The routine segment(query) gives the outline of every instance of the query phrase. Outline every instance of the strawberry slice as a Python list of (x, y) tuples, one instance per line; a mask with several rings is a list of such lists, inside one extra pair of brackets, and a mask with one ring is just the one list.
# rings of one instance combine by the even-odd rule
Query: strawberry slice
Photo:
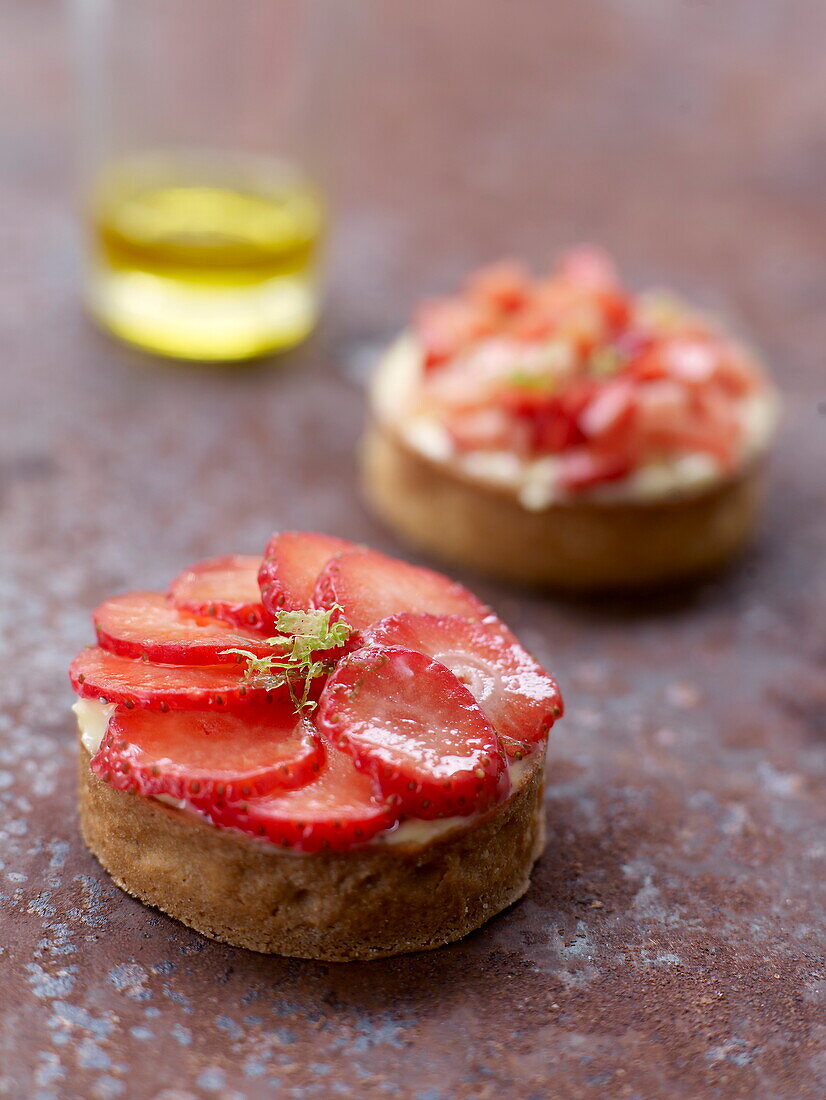
[(320, 738), (310, 723), (296, 714), (291, 706), (283, 704), (249, 706), (240, 714), (210, 711), (179, 711), (161, 715), (142, 709), (115, 711), (99, 751), (91, 761), (91, 769), (107, 783), (119, 790), (134, 790), (147, 797), (162, 794), (206, 806), (219, 797), (233, 802), (303, 785), (316, 776), (325, 758)]
[[(70, 666), (69, 673), (72, 686), (78, 695), (122, 704), (129, 708), (142, 707), (157, 710), (190, 710), (234, 707), (268, 696), (263, 690), (250, 688), (245, 683), (240, 666), (174, 666), (127, 658), (98, 647), (89, 647), (80, 652)], [(281, 698), (282, 688), (276, 694)]]
[(274, 535), (268, 544), (258, 574), (258, 581), (264, 607), (272, 618), (281, 610), (305, 610), (312, 607), (312, 598), (316, 580), (323, 567), (335, 554), (354, 548), (355, 544), (343, 539), (319, 533), (287, 531)]
[(455, 614), (481, 621), (491, 611), (464, 587), (439, 573), (398, 560), (373, 550), (356, 548), (337, 555), (330, 560), (319, 575), (313, 598), (315, 606), (325, 608), (340, 605), (347, 620), (356, 630), (363, 630), (379, 620), (400, 612), (430, 612), (436, 614)]
[(426, 654), (447, 667), (469, 690), (500, 736), (509, 757), (520, 758), (534, 745), (542, 741), (555, 720), (563, 714), (563, 704), (557, 683), (520, 644), (506, 626), (492, 616), (483, 623), (474, 622), (462, 617), (424, 614), (399, 614), (377, 623), (365, 635), (365, 643), (381, 646), (399, 646)]
[(326, 756), (318, 777), (311, 783), (298, 789), (234, 804), (219, 799), (205, 811), (216, 825), (229, 826), (256, 837), (265, 837), (275, 844), (305, 852), (314, 852), (326, 848), (340, 850), (366, 842), (378, 833), (391, 827), (399, 819), (391, 807), (377, 795), (374, 784), (369, 777), (357, 771), (350, 756), (325, 743)]
[(107, 600), (92, 613), (100, 646), (123, 657), (142, 658), (161, 663), (209, 665), (219, 663), (238, 663), (237, 655), (224, 653), (231, 647), (242, 648), (263, 657), (273, 652), (260, 633), (239, 626), (234, 629), (220, 619), (193, 616), (179, 611), (159, 592), (133, 592)]
[(257, 573), (260, 561), (257, 557), (246, 555), (229, 555), (200, 562), (183, 571), (172, 583), (168, 592), (169, 601), (178, 609), (193, 615), (217, 618), (238, 626), (259, 629), (270, 629), (271, 621), (264, 611), (258, 586)]
[(473, 814), (490, 808), (507, 796), (510, 782), (506, 763), (495, 730), (469, 691), (447, 668), (423, 654), (402, 648), (370, 646), (344, 657), (328, 681), (319, 701), (317, 725), (330, 739), (353, 755), (357, 768), (373, 776), (382, 792), (402, 811), (423, 819)]

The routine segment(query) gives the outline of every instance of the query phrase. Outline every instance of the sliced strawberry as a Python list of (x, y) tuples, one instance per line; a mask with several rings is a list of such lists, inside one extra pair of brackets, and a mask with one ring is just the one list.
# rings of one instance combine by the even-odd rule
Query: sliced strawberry
[(326, 848), (341, 850), (363, 843), (395, 824), (399, 815), (377, 794), (373, 780), (356, 770), (350, 755), (327, 744), (325, 760), (317, 779), (302, 788), (237, 804), (219, 800), (208, 808), (207, 814), (215, 824), (233, 827), (253, 836), (266, 838), (273, 843), (305, 852), (313, 852)]
[(312, 598), (316, 580), (323, 567), (335, 554), (354, 548), (355, 544), (343, 539), (319, 533), (287, 531), (274, 535), (268, 544), (258, 574), (258, 582), (264, 607), (273, 619), (280, 610), (305, 610), (312, 607)]
[(380, 619), (405, 611), (463, 615), (468, 618), (482, 620), (491, 611), (464, 587), (439, 573), (398, 560), (373, 550), (359, 548), (347, 551), (332, 558), (320, 573), (313, 597), (316, 607), (342, 606), (345, 619), (357, 630), (365, 629)]
[(390, 797), (401, 811), (425, 819), (470, 814), (486, 810), (505, 798), (509, 788), (507, 765), (495, 730), (470, 693), (446, 667), (421, 653), (402, 648), (371, 646), (346, 656), (328, 681), (319, 701), (317, 725), (331, 740), (351, 753), (358, 768), (374, 777), (384, 795)]
[(377, 623), (365, 635), (365, 643), (381, 646), (398, 646), (426, 654), (447, 667), (469, 690), (500, 736), (509, 756), (518, 758), (543, 739), (554, 722), (563, 712), (563, 704), (557, 683), (521, 645), (507, 627), (492, 616), (482, 624), (462, 617), (422, 614), (399, 614)]
[(224, 653), (231, 648), (242, 648), (262, 657), (272, 652), (260, 632), (238, 627), (234, 629), (221, 619), (192, 616), (179, 611), (160, 593), (146, 592), (133, 592), (107, 600), (92, 613), (100, 646), (123, 657), (142, 658), (161, 663), (209, 665), (219, 663), (238, 663), (238, 655)]
[(268, 629), (271, 623), (262, 606), (257, 576), (260, 559), (247, 555), (230, 555), (200, 562), (183, 571), (171, 584), (167, 597), (175, 607), (190, 614), (221, 619), (237, 626)]
[(115, 789), (134, 790), (145, 797), (163, 794), (207, 807), (218, 798), (235, 801), (298, 787), (315, 778), (325, 758), (319, 735), (307, 720), (298, 716), (290, 704), (280, 704), (246, 707), (241, 714), (210, 711), (179, 711), (161, 715), (144, 709), (116, 710), (100, 748), (91, 763), (91, 769)]
[[(246, 687), (240, 666), (174, 666), (127, 658), (98, 647), (90, 647), (80, 652), (70, 666), (69, 673), (72, 686), (78, 695), (122, 704), (129, 708), (137, 706), (158, 710), (191, 710), (211, 708), (231, 708), (266, 696), (264, 690)], [(280, 697), (288, 692), (286, 688), (275, 693)]]

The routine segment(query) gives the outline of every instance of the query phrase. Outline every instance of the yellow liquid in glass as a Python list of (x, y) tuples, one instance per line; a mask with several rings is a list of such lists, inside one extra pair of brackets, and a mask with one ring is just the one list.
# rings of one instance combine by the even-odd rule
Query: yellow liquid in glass
[(294, 346), (310, 333), (318, 316), (318, 290), (315, 259), (324, 216), (320, 199), (307, 182), (287, 172), (261, 169), (234, 177), (229, 169), (200, 182), (195, 169), (152, 161), (120, 165), (103, 177), (92, 208), (89, 305), (97, 319), (118, 337), (159, 354), (189, 359), (222, 361), (243, 359)]

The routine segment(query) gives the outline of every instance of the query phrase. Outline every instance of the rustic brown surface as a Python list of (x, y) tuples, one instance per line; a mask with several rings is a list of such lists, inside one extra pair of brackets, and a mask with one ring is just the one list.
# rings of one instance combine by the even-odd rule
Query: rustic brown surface
[[(0, 1092), (16, 1098), (411, 1097), (819, 1099), (825, 1088), (822, 921), (826, 621), (823, 349), (826, 344), (826, 71), (822, 63), (826, 8), (819, 0), (711, 3), (670, 0), (496, 0), (376, 4), (359, 46), (345, 55), (357, 74), (339, 132), (339, 225), (325, 334), (277, 370), (234, 374), (161, 369), (95, 333), (79, 314), (67, 180), (70, 144), (60, 8), (44, 0), (6, 0), (0, 11), (0, 337), (4, 367), (0, 451), (2, 711), (0, 718)], [(606, 241), (635, 280), (663, 279), (736, 317), (772, 360), (788, 404), (762, 546), (734, 573), (695, 593), (634, 608), (537, 602), (487, 583), (478, 587), (560, 677), (570, 712), (553, 736), (546, 807), (550, 842), (527, 899), (479, 933), (450, 949), (386, 962), (335, 966), (265, 958), (212, 943), (119, 893), (83, 848), (77, 834), (66, 662), (91, 633), (87, 609), (115, 589), (161, 585), (188, 560), (210, 553), (259, 550), (273, 527), (308, 525), (398, 548), (357, 503), (351, 458), (363, 402), (356, 377), (366, 346), (396, 330), (415, 295), (447, 285), (472, 262), (516, 250), (538, 263), (560, 244), (584, 236)]]

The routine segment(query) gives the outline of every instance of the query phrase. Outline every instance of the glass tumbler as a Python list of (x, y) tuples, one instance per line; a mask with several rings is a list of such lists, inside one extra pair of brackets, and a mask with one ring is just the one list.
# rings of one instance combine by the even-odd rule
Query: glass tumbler
[(312, 89), (319, 44), (318, 5), (311, 0), (69, 0), (78, 66), (80, 98), (80, 167), (85, 247), (85, 299), (94, 318), (117, 337), (160, 355), (207, 361), (240, 360), (295, 346), (313, 329), (318, 313), (318, 254), (324, 219), (323, 203), (312, 172)]

